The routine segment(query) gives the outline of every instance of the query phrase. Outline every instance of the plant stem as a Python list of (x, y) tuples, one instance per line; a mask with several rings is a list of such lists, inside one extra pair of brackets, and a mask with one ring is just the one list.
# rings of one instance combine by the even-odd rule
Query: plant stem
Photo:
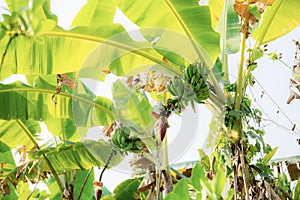
[(242, 174), (244, 183), (244, 187), (246, 200), (250, 200), (249, 193), (248, 183), (247, 178), (246, 167), (244, 157), (244, 152), (243, 143), (241, 143), (241, 147), (240, 158), (241, 162)]
[(84, 180), (79, 193), (77, 200), (80, 200), (82, 194), (85, 186), (88, 180), (90, 175), (93, 170), (93, 166), (92, 168), (90, 168)]
[(224, 5), (223, 12), (224, 12), (226, 16), (222, 18), (224, 19), (223, 23), (223, 27), (222, 46), (221, 52), (222, 58), (221, 62), (222, 64), (222, 70), (224, 73), (225, 80), (228, 81), (229, 79), (228, 61), (228, 57), (226, 53), (227, 34), (227, 20), (228, 4), (228, 0), (225, 0)]
[[(247, 30), (246, 30), (242, 33), (242, 37), (240, 51), (241, 49), (240, 56), (239, 67), (238, 71), (237, 88), (235, 103), (235, 110), (239, 110), (240, 109), (240, 105), (242, 101), (243, 91), (243, 83), (244, 61), (244, 56), (246, 45), (246, 35)], [(247, 16), (244, 23), (248, 23), (248, 18)]]
[(74, 192), (74, 187), (76, 178), (76, 174), (77, 170), (74, 170), (73, 172), (72, 179), (70, 185), (70, 192), (73, 199), (76, 197), (73, 195), (75, 195)]
[[(45, 153), (42, 154), (47, 164), (57, 183), (62, 195), (63, 195), (64, 187), (62, 184), (62, 183), (59, 178), (59, 177), (51, 163), (48, 159)], [(24, 131), (31, 141), (36, 147), (39, 151), (40, 149), (40, 148), (38, 144), (34, 138), (31, 133), (25, 125), (20, 119), (16, 119), (16, 121)]]

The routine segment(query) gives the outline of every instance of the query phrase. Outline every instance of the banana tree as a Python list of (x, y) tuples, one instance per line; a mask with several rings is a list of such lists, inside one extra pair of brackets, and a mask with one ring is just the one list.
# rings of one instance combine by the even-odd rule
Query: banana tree
[[(110, 199), (160, 199), (203, 198), (220, 199), (255, 199), (259, 197), (287, 198), (291, 196), (274, 182), (274, 174), (267, 165), (277, 149), (271, 149), (262, 138), (263, 132), (260, 127), (261, 111), (252, 107), (251, 100), (246, 94), (246, 88), (254, 85), (252, 72), (257, 66), (256, 60), (264, 55), (264, 44), (288, 33), (300, 24), (297, 14), (300, 8), (300, 2), (289, 0), (210, 0), (206, 6), (194, 0), (120, 1), (89, 0), (82, 8), (74, 19), (69, 31), (57, 26), (57, 16), (50, 12), (50, 0), (16, 1), (6, 0), (9, 14), (3, 14), (0, 30), (0, 53), (1, 57), (0, 70), (1, 80), (13, 74), (25, 74), (27, 83), (0, 84), (0, 103), (6, 106), (0, 107), (0, 135), (1, 153), (6, 156), (1, 161), (1, 171), (0, 176), (2, 196), (7, 198), (25, 195), (29, 198), (44, 198), (44, 193), (22, 189), (28, 186), (25, 182), (37, 183), (41, 181), (47, 182), (53, 199), (60, 197), (66, 199), (83, 198)], [(197, 104), (205, 104), (216, 116), (212, 119), (211, 130), (216, 136), (213, 153), (209, 156), (201, 151), (199, 163), (194, 166), (192, 173), (188, 176), (169, 166), (168, 157), (168, 119), (171, 115), (180, 114), (190, 105), (197, 112)], [(103, 186), (102, 175), (106, 168), (116, 166), (127, 153), (134, 153), (135, 157), (131, 164), (133, 168), (141, 173), (119, 185), (111, 195)], [(82, 81), (82, 77), (102, 81), (109, 79), (112, 73), (119, 78), (111, 85), (112, 99), (95, 95)], [(144, 40), (137, 40), (135, 31), (128, 31), (120, 24), (113, 24), (117, 9), (121, 10), (125, 16), (138, 26)], [(237, 78), (234, 82), (230, 82), (228, 61), (229, 55), (236, 52), (240, 54)], [(103, 131), (107, 140), (89, 141), (84, 138), (88, 129), (95, 126), (104, 126)], [(93, 166), (102, 166), (102, 173), (93, 188), (91, 175)], [(40, 127), (40, 123), (45, 123), (51, 133), (51, 139), (46, 142)], [(16, 164), (11, 153), (12, 148), (21, 152), (21, 162)], [(247, 45), (247, 40), (256, 40), (255, 46)], [(286, 179), (280, 178), (278, 182), (283, 183)], [(263, 155), (257, 160), (257, 155)]]

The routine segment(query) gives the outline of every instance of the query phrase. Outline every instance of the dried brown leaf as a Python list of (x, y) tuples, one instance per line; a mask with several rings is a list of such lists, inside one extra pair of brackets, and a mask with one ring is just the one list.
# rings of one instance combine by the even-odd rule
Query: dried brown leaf
[(58, 74), (58, 78), (59, 76), (61, 80), (60, 79), (61, 83), (74, 89), (74, 88), (78, 87), (77, 86), (74, 81), (73, 81), (65, 74)]
[(10, 188), (8, 184), (6, 183), (8, 182), (1, 182), (0, 187), (1, 191), (3, 195), (6, 195), (10, 194)]
[(155, 187), (155, 174), (148, 171), (144, 177), (142, 181), (137, 190), (139, 192), (144, 192), (149, 190), (154, 187)]
[(298, 180), (298, 179), (300, 176), (300, 170), (298, 166), (299, 163), (300, 165), (300, 162), (296, 163), (291, 163), (287, 161), (285, 161), (286, 167), (287, 165), (288, 172), (292, 181), (297, 180)]
[(173, 186), (172, 177), (169, 173), (168, 174), (166, 170), (163, 170), (162, 173), (162, 177), (164, 189), (167, 192), (165, 193), (169, 193), (173, 191)]
[(114, 130), (116, 126), (116, 122), (113, 123), (108, 126), (105, 126), (102, 128), (102, 132), (105, 136), (110, 137), (111, 137), (111, 134)]

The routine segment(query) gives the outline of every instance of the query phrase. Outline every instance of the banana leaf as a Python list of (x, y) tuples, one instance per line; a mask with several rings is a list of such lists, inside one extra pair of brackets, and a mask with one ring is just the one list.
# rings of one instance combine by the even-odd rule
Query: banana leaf
[(103, 25), (112, 24), (115, 15), (116, 7), (112, 1), (94, 0), (88, 0), (87, 2), (79, 12), (75, 18), (72, 23), (72, 26), (86, 26), (93, 27)]
[(31, 120), (19, 120), (21, 121), (16, 120), (12, 120), (8, 121), (4, 120), (0, 120), (0, 141), (4, 142), (7, 145), (11, 148), (17, 148), (22, 145), (23, 145), (28, 149), (32, 149), (35, 145), (32, 141), (28, 135), (29, 133), (31, 137), (36, 138), (38, 137), (38, 133), (42, 132), (40, 127), (39, 122)]
[(113, 83), (112, 89), (113, 97), (113, 101), (115, 109), (116, 118), (120, 120), (125, 126), (134, 128), (138, 133), (142, 133), (146, 136), (151, 136), (151, 131), (154, 127), (155, 119), (152, 113), (152, 108), (145, 95), (140, 91), (134, 88), (131, 88), (126, 85), (126, 83), (118, 79), (117, 81)]
[[(77, 126), (82, 126), (80, 127), (103, 125), (111, 124), (114, 120), (111, 110), (111, 104), (108, 99), (101, 97), (94, 98), (87, 94), (80, 94), (75, 90), (71, 93), (65, 92), (61, 92), (53, 97), (55, 88), (50, 85), (40, 77), (40, 80), (36, 87), (31, 87), (18, 82), (6, 85), (0, 84), (0, 102), (4, 105), (0, 109), (0, 119), (8, 120), (17, 119), (21, 119), (26, 120), (31, 119), (43, 121), (54, 118), (73, 118)], [(96, 115), (101, 116), (97, 119)]]
[[(111, 145), (103, 140), (99, 140), (98, 142), (94, 141), (89, 141), (79, 142), (72, 144), (63, 144), (58, 146), (54, 148), (48, 148), (40, 150), (34, 149), (28, 152), (30, 159), (35, 159), (39, 157), (41, 161), (41, 168), (46, 172), (51, 172), (51, 171), (45, 159), (42, 155), (45, 155), (55, 170), (55, 171), (60, 172), (67, 170), (82, 169), (80, 170), (88, 169), (94, 166), (104, 166), (107, 162), (113, 150), (112, 149)], [(116, 151), (114, 155), (108, 164), (109, 167), (113, 167), (121, 162), (123, 158), (123, 155)]]
[[(222, 44), (226, 53), (226, 54), (230, 54), (235, 53), (239, 50), (240, 44), (240, 29), (241, 27), (238, 14), (234, 11), (233, 4), (234, 4), (234, 0), (229, 0), (224, 3), (223, 1), (217, 0), (212, 0), (214, 1), (209, 1), (209, 5), (211, 12), (220, 14), (216, 28), (216, 31), (220, 33), (220, 35), (222, 38)], [(221, 13), (217, 13), (220, 12), (219, 10), (218, 10), (221, 6)], [(218, 17), (216, 16), (211, 16), (214, 17)]]
[(204, 55), (207, 52), (210, 57), (210, 60), (215, 61), (219, 53), (219, 36), (211, 27), (210, 12), (208, 6), (199, 6), (197, 1), (189, 0), (171, 0), (165, 1), (161, 0), (155, 1), (148, 0), (142, 1), (137, 1), (132, 0), (128, 1), (119, 1), (118, 6), (128, 18), (142, 28), (147, 27), (151, 27), (162, 28), (154, 34), (161, 35), (167, 29), (173, 30), (191, 37), (205, 49), (205, 53), (204, 54), (200, 48), (200, 54)]
[(12, 153), (11, 148), (0, 140), (0, 158), (1, 158), (0, 162), (3, 163), (13, 165), (15, 165), (15, 163)]
[(112, 89), (114, 109), (115, 118), (119, 121), (125, 126), (132, 129), (139, 138), (147, 145), (150, 150), (155, 150), (155, 142), (152, 136), (152, 131), (154, 127), (155, 121), (156, 121), (152, 113), (153, 110), (145, 95), (142, 92), (135, 88), (128, 87), (124, 81), (118, 80), (112, 84)]
[(79, 72), (78, 77), (82, 78), (86, 78), (103, 79), (105, 73), (102, 70), (107, 69), (116, 75), (121, 76), (131, 76), (148, 69), (154, 65), (169, 74), (173, 75), (182, 73), (179, 67), (163, 61), (163, 57), (156, 51), (152, 48), (152, 44), (148, 42), (135, 41), (130, 38), (127, 32), (123, 32), (115, 35), (101, 44), (91, 52), (84, 62)]
[(300, 1), (290, 0), (276, 0), (272, 5), (267, 8), (263, 15), (262, 21), (259, 27), (253, 34), (254, 39), (258, 40), (259, 44), (263, 44), (274, 40), (277, 38), (282, 36), (288, 33), (298, 26), (300, 25), (300, 20), (299, 16), (300, 8)]

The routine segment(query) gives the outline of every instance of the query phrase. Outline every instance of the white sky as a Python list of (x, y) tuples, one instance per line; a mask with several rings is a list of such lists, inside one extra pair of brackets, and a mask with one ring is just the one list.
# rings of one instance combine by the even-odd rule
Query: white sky
[[(262, 89), (257, 83), (252, 90), (255, 96), (256, 101), (266, 114), (276, 122), (288, 129), (285, 129), (272, 123), (265, 128), (267, 133), (265, 138), (267, 143), (271, 144), (272, 147), (278, 146), (279, 148), (275, 157), (280, 158), (299, 154), (300, 147), (295, 140), (300, 137), (300, 132), (296, 133), (291, 131), (292, 125), (287, 119), (284, 114), (286, 114), (291, 121), (300, 129), (300, 120), (299, 116), (300, 110), (300, 100), (295, 100), (289, 105), (285, 104), (289, 94), (289, 88), (288, 88), (291, 71), (282, 64), (277, 61), (272, 61), (266, 58), (259, 59), (259, 66), (253, 74), (259, 82), (284, 112), (277, 113), (278, 108), (265, 93), (262, 99), (260, 98)], [(198, 134), (188, 149), (186, 153), (181, 155), (179, 160), (175, 157), (171, 162), (178, 162), (198, 159), (197, 149), (202, 145), (205, 140), (205, 136), (208, 131), (208, 127), (210, 120), (211, 114), (204, 106), (200, 106), (199, 112), (194, 117), (198, 117), (197, 129), (202, 133)], [(51, 10), (58, 16), (60, 26), (68, 28), (76, 14), (85, 3), (85, 0), (52, 0)], [(277, 40), (276, 43), (270, 43), (268, 47), (269, 51), (276, 51), (283, 54), (283, 60), (290, 66), (293, 62), (295, 50), (295, 46), (291, 39), (300, 39), (300, 28), (297, 28), (289, 34)], [(126, 178), (130, 175), (121, 172), (111, 171), (104, 175), (104, 182), (108, 188), (112, 190), (122, 179)], [(169, 136), (170, 143), (174, 141), (180, 126), (180, 117), (175, 116), (170, 119), (171, 128), (167, 131), (173, 133), (177, 133)], [(237, 77), (237, 65), (238, 55), (233, 55), (229, 57), (230, 65), (231, 78)], [(94, 128), (89, 132), (92, 134), (99, 131), (99, 128)], [(106, 87), (106, 85), (97, 85), (98, 93), (101, 88)], [(4, 0), (0, 0), (0, 7), (4, 6)], [(4, 12), (3, 8), (0, 8), (0, 13)], [(247, 93), (252, 97), (251, 92)], [(188, 115), (192, 115), (191, 111)]]

